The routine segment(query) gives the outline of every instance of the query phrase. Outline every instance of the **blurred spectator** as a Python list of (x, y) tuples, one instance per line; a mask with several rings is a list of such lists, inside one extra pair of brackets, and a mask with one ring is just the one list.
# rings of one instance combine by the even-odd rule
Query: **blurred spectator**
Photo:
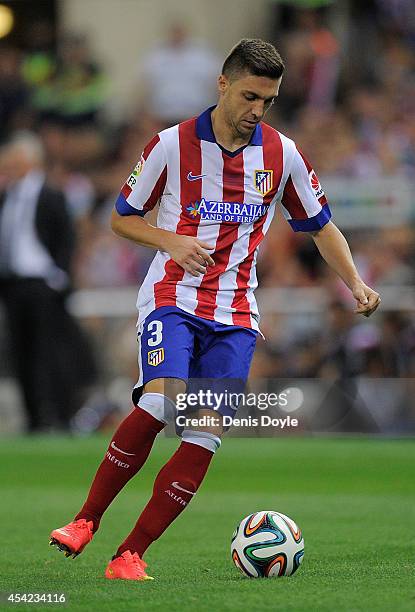
[(218, 58), (215, 53), (206, 46), (190, 39), (187, 29), (182, 23), (175, 23), (168, 29), (166, 43), (154, 49), (140, 59), (140, 64), (138, 85), (141, 93), (145, 97), (142, 107), (148, 109), (154, 117), (166, 126), (172, 125), (184, 119), (197, 114), (216, 101), (216, 80), (221, 68)]
[(27, 428), (32, 432), (52, 428), (67, 429), (70, 418), (80, 404), (82, 390), (94, 380), (96, 372), (89, 346), (76, 323), (66, 310), (65, 298), (70, 288), (70, 267), (75, 244), (75, 236), (62, 193), (54, 190), (46, 184), (43, 166), (43, 150), (38, 138), (28, 132), (15, 137), (3, 150), (1, 167), (4, 183), (0, 209), (0, 297), (3, 301), (7, 318), (11, 353), (22, 390), (27, 414)]
[(86, 38), (78, 34), (67, 34), (61, 41), (55, 67), (55, 69), (45, 73), (45, 78), (38, 81), (35, 85), (32, 102), (42, 121), (62, 123), (67, 126), (79, 127), (88, 126), (98, 121), (100, 112), (108, 98), (108, 82), (102, 70), (92, 58), (89, 49)]
[(320, 12), (310, 9), (303, 9), (294, 13), (294, 25), (282, 36), (282, 48), (288, 69), (284, 77), (284, 95), (280, 104), (286, 118), (292, 122), (296, 115), (296, 111), (306, 105), (324, 112), (333, 108), (336, 97), (340, 66), (340, 46), (334, 35), (325, 24)]
[(28, 32), (27, 39), (27, 50), (22, 65), (22, 75), (27, 84), (31, 87), (39, 87), (50, 79), (56, 70), (56, 66), (57, 58), (56, 58), (54, 29), (50, 22), (44, 20), (38, 21), (32, 24)]

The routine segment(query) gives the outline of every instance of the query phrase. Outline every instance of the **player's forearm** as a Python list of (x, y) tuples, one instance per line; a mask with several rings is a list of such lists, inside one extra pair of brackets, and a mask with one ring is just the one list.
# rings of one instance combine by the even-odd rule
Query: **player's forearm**
[(312, 234), (315, 243), (322, 257), (327, 263), (340, 277), (351, 290), (357, 283), (362, 282), (354, 264), (349, 246), (345, 238), (338, 228), (332, 222), (328, 222), (321, 230)]
[(111, 220), (111, 228), (117, 235), (130, 240), (138, 244), (163, 251), (166, 251), (170, 236), (173, 234), (172, 232), (155, 227), (151, 225), (143, 218), (137, 215), (121, 216), (113, 209)]

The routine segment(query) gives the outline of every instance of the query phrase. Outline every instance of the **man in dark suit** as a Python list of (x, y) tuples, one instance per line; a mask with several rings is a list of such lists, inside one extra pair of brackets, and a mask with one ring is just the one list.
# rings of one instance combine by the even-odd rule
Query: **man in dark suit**
[(18, 136), (4, 147), (2, 153), (2, 169), (4, 189), (0, 197), (0, 297), (4, 304), (10, 342), (10, 348), (17, 376), (22, 389), (27, 416), (27, 427), (29, 431), (67, 428), (71, 416), (77, 408), (80, 388), (95, 378), (95, 368), (90, 349), (78, 325), (66, 309), (65, 300), (70, 290), (70, 267), (75, 245), (75, 231), (63, 194), (47, 185), (43, 168), (43, 151), (41, 143), (34, 134), (25, 133)]

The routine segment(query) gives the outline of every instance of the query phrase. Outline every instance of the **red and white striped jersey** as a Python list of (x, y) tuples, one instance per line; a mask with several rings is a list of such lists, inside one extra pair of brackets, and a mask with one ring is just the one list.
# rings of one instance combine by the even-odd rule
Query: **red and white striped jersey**
[(230, 325), (238, 325), (258, 330), (259, 315), (254, 293), (257, 286), (256, 263), (258, 248), (273, 218), (276, 204), (280, 204), (285, 217), (295, 231), (314, 231), (324, 226), (331, 216), (326, 198), (315, 173), (294, 142), (264, 123), (258, 124), (248, 145), (235, 152), (227, 152), (216, 142), (211, 123), (211, 108), (201, 115), (160, 132), (145, 148), (139, 162), (123, 187), (115, 207), (121, 215), (137, 214), (143, 216), (160, 201), (157, 223), (158, 227), (177, 233), (196, 237), (214, 247), (213, 258), (216, 265), (208, 267), (204, 275), (195, 278), (174, 262), (166, 252), (158, 251), (139, 291), (137, 303), (140, 322), (152, 311), (160, 306), (173, 305), (197, 316)]

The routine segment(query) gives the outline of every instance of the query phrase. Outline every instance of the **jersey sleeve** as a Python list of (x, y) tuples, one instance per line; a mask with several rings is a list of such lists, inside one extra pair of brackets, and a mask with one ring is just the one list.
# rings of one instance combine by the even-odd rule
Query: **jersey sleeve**
[(127, 180), (123, 186), (114, 206), (121, 216), (134, 215), (144, 216), (147, 212), (154, 208), (164, 191), (167, 177), (167, 164), (163, 146), (157, 134), (148, 144), (144, 149), (140, 159)]
[(318, 178), (311, 165), (300, 151), (296, 148), (290, 172), (281, 198), (282, 212), (294, 231), (316, 231), (322, 228), (331, 218), (331, 212), (325, 195)]

